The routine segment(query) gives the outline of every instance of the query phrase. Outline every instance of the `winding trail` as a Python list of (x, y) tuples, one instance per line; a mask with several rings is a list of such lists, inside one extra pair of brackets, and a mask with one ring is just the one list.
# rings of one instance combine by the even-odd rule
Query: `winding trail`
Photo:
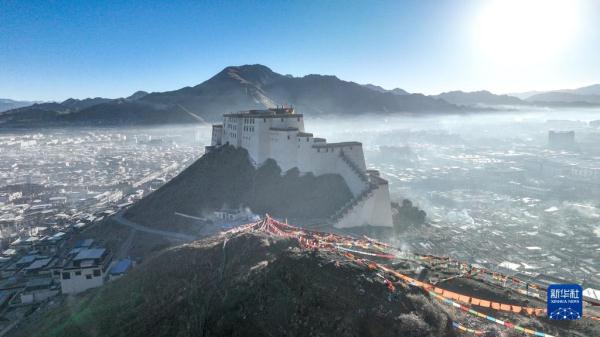
[(121, 213), (115, 215), (112, 219), (118, 223), (122, 225), (127, 226), (137, 231), (161, 236), (181, 241), (193, 241), (199, 239), (196, 236), (175, 232), (156, 229), (147, 227), (131, 221), (123, 217)]

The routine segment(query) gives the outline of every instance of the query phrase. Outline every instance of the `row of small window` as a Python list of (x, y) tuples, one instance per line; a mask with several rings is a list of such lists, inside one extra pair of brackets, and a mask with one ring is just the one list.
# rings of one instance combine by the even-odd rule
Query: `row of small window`
[[(283, 122), (284, 122), (285, 118), (280, 118), (280, 121)], [(300, 122), (300, 117), (297, 117), (297, 122)], [(266, 119), (263, 120), (266, 122)]]
[(250, 132), (254, 132), (254, 126), (244, 126), (244, 131)]
[(237, 138), (237, 134), (235, 133), (231, 133), (230, 132), (229, 137), (233, 138)]
[[(255, 124), (255, 119), (253, 118), (244, 118), (244, 123), (247, 124)], [(266, 123), (267, 119), (265, 118), (263, 118), (263, 123)], [(285, 118), (280, 118), (280, 121), (283, 122), (284, 122)], [(297, 117), (297, 121), (300, 122), (300, 117)]]
[[(93, 274), (86, 274), (86, 279), (92, 279), (92, 275), (93, 277), (97, 277), (101, 276), (101, 273), (99, 269), (95, 269), (94, 271), (93, 269)], [(62, 275), (62, 279), (70, 279), (71, 277), (71, 272), (63, 272)], [(75, 271), (74, 274), (76, 276), (81, 276), (82, 272), (80, 271)]]
[(233, 124), (226, 124), (226, 128), (227, 128), (231, 130), (237, 130), (237, 125)]

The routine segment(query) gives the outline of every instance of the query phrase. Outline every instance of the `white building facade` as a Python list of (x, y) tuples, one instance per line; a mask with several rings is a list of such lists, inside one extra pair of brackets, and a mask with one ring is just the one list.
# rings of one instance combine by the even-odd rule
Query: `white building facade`
[(244, 112), (225, 114), (223, 125), (213, 125), (211, 148), (227, 144), (246, 149), (255, 165), (259, 165), (269, 158), (274, 159), (284, 172), (295, 167), (302, 173), (311, 172), (315, 175), (330, 174), (338, 174), (342, 176), (353, 195), (352, 199), (332, 216), (332, 222), (337, 228), (368, 225), (381, 226), (392, 226), (392, 218), (388, 182), (380, 177), (377, 171), (367, 170), (361, 142), (327, 143), (325, 139), (314, 137), (312, 133), (304, 132), (303, 114), (298, 114), (290, 107), (264, 110), (252, 110)]
[(112, 261), (112, 256), (108, 250), (104, 248), (84, 248), (77, 251), (75, 255), (66, 262), (59, 271), (60, 275), (61, 290), (63, 294), (76, 294), (84, 291), (88, 289), (102, 286), (106, 282), (107, 276), (107, 271)]

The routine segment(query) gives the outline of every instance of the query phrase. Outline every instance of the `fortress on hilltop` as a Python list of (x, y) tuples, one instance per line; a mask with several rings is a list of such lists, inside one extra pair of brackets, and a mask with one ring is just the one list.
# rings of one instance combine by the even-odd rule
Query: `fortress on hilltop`
[(224, 114), (223, 124), (213, 125), (211, 145), (207, 147), (207, 151), (219, 146), (227, 144), (246, 149), (255, 165), (259, 165), (269, 158), (273, 158), (284, 172), (295, 167), (302, 173), (310, 172), (315, 175), (330, 174), (338, 174), (342, 176), (353, 195), (351, 200), (331, 216), (331, 221), (336, 228), (368, 225), (381, 226), (392, 226), (392, 216), (388, 182), (379, 176), (379, 171), (366, 169), (362, 144), (358, 142), (327, 143), (325, 139), (316, 137), (304, 130), (303, 114), (296, 114), (293, 108), (274, 108), (263, 110), (252, 110), (241, 112)]

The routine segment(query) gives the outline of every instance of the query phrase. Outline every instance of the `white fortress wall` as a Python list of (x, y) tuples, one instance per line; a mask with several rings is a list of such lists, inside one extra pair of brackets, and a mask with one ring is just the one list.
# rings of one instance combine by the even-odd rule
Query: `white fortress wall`
[(388, 184), (380, 185), (373, 191), (372, 196), (362, 201), (352, 209), (333, 225), (337, 228), (347, 228), (367, 225), (391, 227), (393, 224), (390, 202), (390, 198)]
[(298, 131), (295, 129), (277, 129), (272, 128), (270, 132), (270, 142), (271, 152), (269, 157), (276, 160), (283, 172), (295, 167), (298, 167), (297, 144), (297, 136)]
[(373, 224), (381, 226), (393, 226), (393, 221), (391, 205), (391, 201), (388, 182), (380, 178), (378, 178), (382, 181), (374, 192), (373, 198), (373, 207), (370, 212), (373, 220)]
[[(365, 171), (360, 169), (365, 166), (364, 160), (362, 156), (362, 145), (357, 142), (327, 144), (322, 142), (316, 144), (312, 147), (312, 151), (306, 163), (312, 163), (312, 171), (315, 175), (328, 174), (340, 174), (343, 178), (354, 196), (359, 195), (363, 190), (367, 188), (367, 182), (361, 179), (360, 173), (364, 174)], [(354, 171), (340, 156), (341, 150), (355, 165), (360, 172)], [(353, 158), (361, 158), (359, 159), (351, 159)]]
[(296, 167), (302, 173), (311, 173), (315, 175), (330, 174), (340, 174), (354, 196), (345, 209), (340, 210), (340, 216), (335, 218), (336, 226), (350, 227), (368, 224), (383, 226), (392, 226), (392, 219), (388, 186), (386, 181), (378, 177), (369, 177), (372, 173), (367, 173), (362, 144), (358, 142), (328, 143), (322, 138), (316, 138), (311, 134), (304, 131), (303, 115), (294, 113), (292, 108), (279, 108), (260, 111), (256, 110), (240, 113), (224, 114), (224, 125), (214, 125), (211, 146), (229, 144), (247, 149), (255, 165), (259, 165), (269, 158), (275, 159), (283, 172)]
[(211, 141), (211, 145), (215, 146), (222, 145), (223, 133), (223, 125), (213, 125), (212, 130)]

